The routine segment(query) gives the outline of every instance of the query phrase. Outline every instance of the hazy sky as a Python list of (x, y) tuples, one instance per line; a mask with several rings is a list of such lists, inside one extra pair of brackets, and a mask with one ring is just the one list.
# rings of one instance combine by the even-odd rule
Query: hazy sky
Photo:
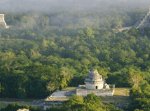
[(131, 5), (132, 7), (132, 9), (148, 9), (148, 8), (150, 5), (150, 0), (0, 0), (0, 9), (1, 11), (22, 12), (30, 11), (30, 10), (46, 12), (52, 12), (57, 11), (55, 12), (64, 11), (79, 11), (92, 9), (94, 10), (107, 8), (113, 8), (122, 7), (124, 9), (130, 9)]

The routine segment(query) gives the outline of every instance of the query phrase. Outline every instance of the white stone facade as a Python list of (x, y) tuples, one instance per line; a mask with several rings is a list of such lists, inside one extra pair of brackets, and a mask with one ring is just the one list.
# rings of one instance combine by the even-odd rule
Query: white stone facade
[(103, 89), (105, 85), (105, 81), (103, 77), (101, 76), (103, 75), (99, 75), (99, 72), (98, 74), (97, 70), (92, 69), (88, 74), (86, 78), (85, 77), (85, 81), (84, 81), (86, 85), (86, 89)]
[(4, 22), (4, 14), (0, 14), (0, 23), (3, 22)]
[(9, 27), (6, 23), (4, 19), (4, 14), (0, 14), (0, 24), (4, 25), (6, 27), (4, 28), (9, 28)]
[(97, 89), (103, 89), (103, 84), (92, 84), (86, 83), (86, 89), (94, 89), (92, 90)]
[(19, 109), (16, 111), (29, 111), (29, 109)]

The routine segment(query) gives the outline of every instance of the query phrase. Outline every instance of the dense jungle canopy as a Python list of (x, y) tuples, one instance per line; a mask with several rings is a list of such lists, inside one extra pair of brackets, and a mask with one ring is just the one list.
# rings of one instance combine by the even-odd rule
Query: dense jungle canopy
[[(77, 86), (80, 84), (84, 84), (84, 79), (91, 68), (92, 69), (97, 69), (99, 73), (106, 78), (107, 83), (114, 84), (118, 87), (133, 87), (131, 90), (130, 95), (133, 101), (132, 105), (133, 105), (132, 109), (143, 109), (148, 111), (150, 99), (149, 85), (150, 81), (150, 28), (145, 28), (141, 30), (131, 29), (120, 32), (116, 29), (123, 26), (133, 26), (143, 15), (147, 13), (145, 10), (124, 12), (113, 9), (110, 13), (86, 12), (67, 12), (45, 13), (36, 13), (33, 11), (21, 13), (1, 12), (5, 14), (5, 21), (10, 27), (9, 29), (5, 29), (2, 25), (0, 29), (0, 96), (10, 98), (44, 98), (52, 92), (58, 89), (69, 86)], [(147, 106), (143, 106), (144, 102), (147, 102)]]

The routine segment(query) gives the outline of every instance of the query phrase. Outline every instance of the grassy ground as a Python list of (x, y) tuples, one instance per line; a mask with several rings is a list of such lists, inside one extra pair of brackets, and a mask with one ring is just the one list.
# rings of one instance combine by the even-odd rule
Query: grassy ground
[(3, 108), (4, 108), (9, 104), (2, 104), (4, 103), (0, 104), (0, 109)]
[(129, 96), (129, 92), (130, 88), (115, 88), (114, 96), (110, 97), (100, 97), (101, 101), (105, 103), (130, 103), (131, 101)]
[(10, 98), (8, 99), (4, 98), (0, 98), (0, 109), (3, 108), (4, 108), (9, 104), (14, 102), (15, 103), (23, 104), (23, 105), (27, 104), (32, 101), (34, 100), (32, 99), (20, 99)]
[(129, 96), (129, 94), (130, 88), (115, 88), (114, 96)]
[(71, 90), (75, 89), (77, 87), (65, 87), (67, 88), (63, 88), (62, 91)]
[(15, 102), (19, 101), (30, 102), (36, 99), (22, 99), (10, 98), (0, 98), (0, 103), (2, 101), (11, 102)]

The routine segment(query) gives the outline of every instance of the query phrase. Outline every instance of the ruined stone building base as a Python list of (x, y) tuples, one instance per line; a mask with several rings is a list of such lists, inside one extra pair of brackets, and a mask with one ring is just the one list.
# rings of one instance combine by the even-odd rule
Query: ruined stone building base
[(76, 90), (76, 95), (83, 96), (87, 96), (89, 94), (93, 93), (98, 96), (113, 96), (114, 92), (114, 88), (115, 89), (113, 85), (112, 84), (112, 88), (108, 89), (91, 89), (93, 90), (89, 89), (86, 89), (85, 85), (79, 85)]

